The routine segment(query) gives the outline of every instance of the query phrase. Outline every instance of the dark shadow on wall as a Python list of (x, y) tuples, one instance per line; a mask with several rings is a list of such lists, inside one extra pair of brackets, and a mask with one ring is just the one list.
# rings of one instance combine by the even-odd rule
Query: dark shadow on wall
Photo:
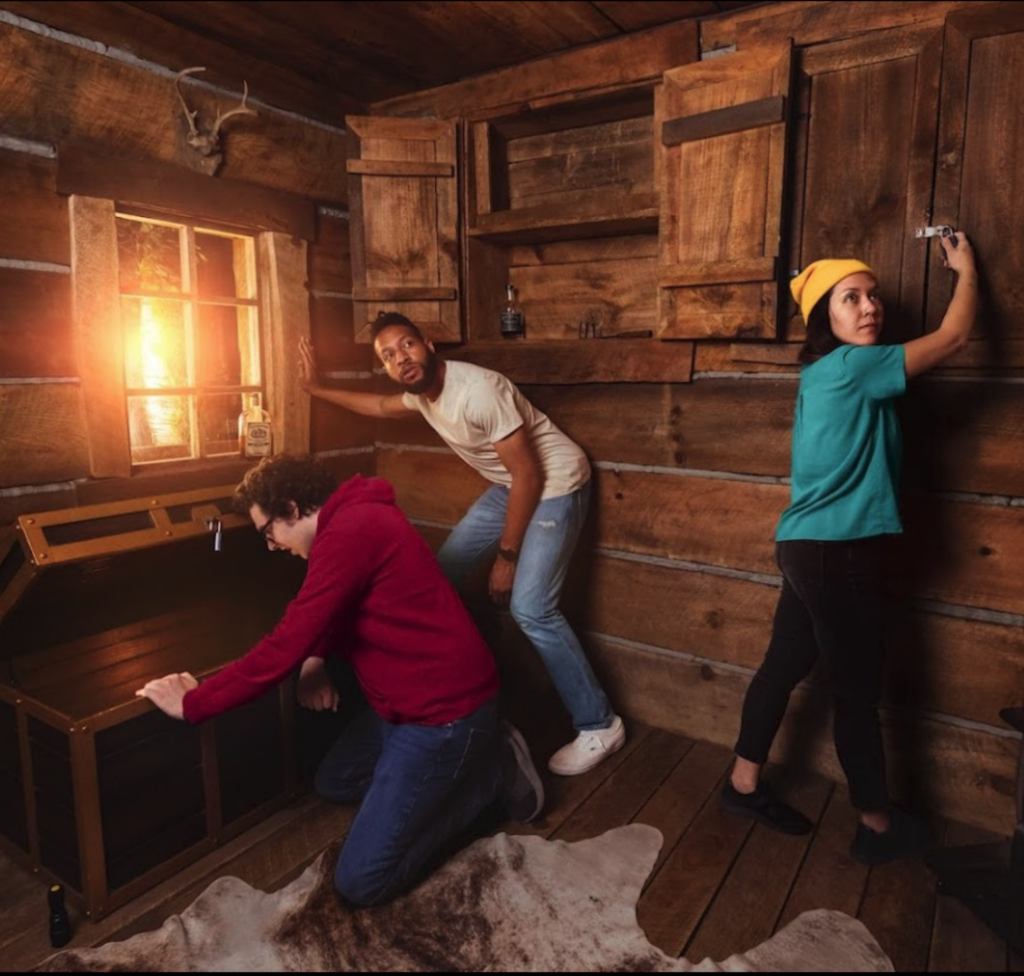
[[(955, 547), (951, 519), (956, 501), (950, 493), (999, 494), (1006, 490), (1005, 473), (983, 465), (981, 454), (983, 435), (991, 440), (993, 424), (1007, 414), (1007, 399), (1022, 397), (1015, 387), (985, 381), (999, 374), (1007, 325), (986, 301), (987, 287), (982, 273), (979, 280), (980, 308), (970, 348), (943, 368), (910, 381), (899, 406), (904, 446), (901, 505), (904, 534), (892, 538), (887, 583), (892, 596), (884, 696), (891, 749), (889, 776), (894, 796), (922, 814), (938, 807), (934, 787), (924, 772), (934, 765), (923, 760), (928, 745), (921, 716), (937, 699), (937, 676), (933, 668), (922, 601), (929, 599), (937, 575), (947, 572), (951, 562), (965, 555)], [(998, 708), (1015, 702), (1007, 701), (993, 707), (993, 724), (998, 724)], [(977, 555), (984, 557), (984, 545)]]

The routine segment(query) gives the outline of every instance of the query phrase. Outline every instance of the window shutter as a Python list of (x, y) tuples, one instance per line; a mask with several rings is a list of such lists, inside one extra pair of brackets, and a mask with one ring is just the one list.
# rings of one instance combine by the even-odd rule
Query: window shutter
[(363, 117), (346, 117), (350, 146), (348, 165), (354, 308), (357, 341), (369, 341), (369, 330), (365, 325), (381, 311), (399, 311), (411, 318), (431, 340), (459, 341), (462, 337), (458, 281), (459, 268), (457, 150), (456, 122)]
[(781, 223), (791, 71), (791, 46), (781, 50), (753, 49), (666, 71), (656, 107), (657, 153), (661, 187), (659, 278), (659, 337), (664, 338), (773, 338), (777, 333)]

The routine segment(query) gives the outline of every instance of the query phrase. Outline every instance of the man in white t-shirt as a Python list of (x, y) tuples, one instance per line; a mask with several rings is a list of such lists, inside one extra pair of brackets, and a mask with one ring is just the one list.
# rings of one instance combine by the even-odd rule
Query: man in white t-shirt
[(621, 718), (614, 713), (573, 630), (559, 608), (561, 589), (588, 510), (591, 468), (583, 451), (542, 413), (503, 375), (472, 364), (442, 359), (416, 325), (399, 312), (381, 313), (371, 326), (375, 350), (391, 379), (403, 386), (403, 393), (386, 395), (328, 388), (319, 385), (314, 352), (307, 339), (300, 344), (303, 387), (312, 395), (367, 416), (394, 419), (421, 414), (456, 454), (492, 483), (452, 531), (438, 553), (440, 564), (456, 586), (461, 586), (470, 568), (482, 558), (493, 558), (488, 591), (494, 603), (507, 609), (541, 656), (578, 733), (575, 738), (552, 755), (548, 769), (559, 775), (575, 775), (589, 770), (624, 745), (625, 733)]

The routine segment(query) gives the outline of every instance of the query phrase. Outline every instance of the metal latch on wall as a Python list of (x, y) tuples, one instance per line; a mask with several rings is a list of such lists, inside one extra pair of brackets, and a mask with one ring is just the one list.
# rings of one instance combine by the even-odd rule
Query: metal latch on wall
[(951, 242), (954, 247), (958, 246), (958, 241), (951, 226), (947, 225), (938, 225), (916, 228), (914, 234), (914, 238), (927, 238), (936, 237), (951, 238)]
[(222, 548), (222, 522), (221, 513), (216, 505), (194, 506), (191, 511), (192, 520), (203, 522), (207, 530), (214, 533), (214, 552), (220, 552)]
[(207, 518), (205, 522), (207, 529), (214, 532), (214, 551), (219, 552), (222, 547), (222, 524), (221, 520), (218, 516), (217, 518)]

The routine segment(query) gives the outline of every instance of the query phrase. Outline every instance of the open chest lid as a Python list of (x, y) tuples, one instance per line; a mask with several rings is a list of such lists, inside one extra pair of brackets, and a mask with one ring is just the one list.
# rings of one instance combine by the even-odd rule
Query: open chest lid
[(231, 604), (241, 612), (264, 603), (281, 607), (282, 575), (291, 594), (299, 581), (294, 565), (298, 560), (274, 559), (248, 518), (235, 514), (230, 507), (235, 486), (225, 486), (24, 515), (0, 537), (0, 660), (96, 633), (112, 631), (137, 621), (202, 604)]

